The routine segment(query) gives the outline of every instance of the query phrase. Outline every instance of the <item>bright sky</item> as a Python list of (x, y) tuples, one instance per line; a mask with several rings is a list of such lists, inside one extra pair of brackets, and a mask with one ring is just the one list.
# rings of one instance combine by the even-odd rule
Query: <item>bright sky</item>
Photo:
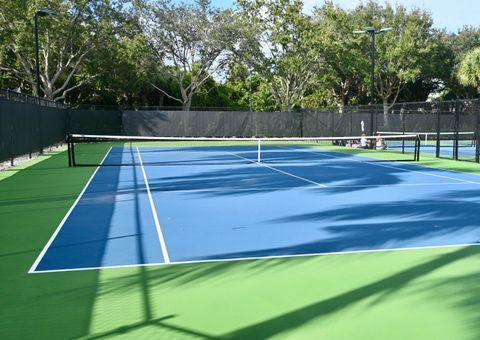
[[(430, 11), (434, 20), (434, 24), (436, 28), (445, 28), (451, 32), (456, 32), (464, 26), (480, 26), (480, 0), (387, 0), (378, 0), (379, 3), (389, 2), (394, 4), (398, 3), (410, 8), (417, 7)], [(334, 0), (333, 2), (344, 8), (353, 8), (363, 0)], [(308, 12), (315, 6), (320, 6), (325, 2), (322, 0), (303, 0), (305, 4), (305, 11)], [(214, 5), (220, 7), (226, 7), (233, 6), (234, 0), (211, 0)]]

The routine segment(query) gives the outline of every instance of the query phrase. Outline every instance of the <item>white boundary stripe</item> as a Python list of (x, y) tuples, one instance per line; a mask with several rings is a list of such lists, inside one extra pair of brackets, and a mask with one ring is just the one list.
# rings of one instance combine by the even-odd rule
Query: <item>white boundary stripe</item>
[[(343, 157), (332, 155), (329, 153), (340, 153), (335, 151), (330, 151), (318, 149), (307, 150), (301, 149), (296, 149), (284, 146), (277, 146), (281, 148), (293, 149), (300, 152), (305, 152), (335, 158), (345, 159), (346, 161), (357, 162), (375, 166), (377, 166), (410, 172), (417, 173), (429, 176), (438, 177), (465, 183), (474, 184), (480, 184), (479, 182), (465, 180), (452, 177), (448, 176), (441, 175), (428, 173), (422, 171), (402, 168), (391, 165), (387, 165), (383, 164), (373, 163), (366, 160), (364, 161), (356, 159), (346, 159)], [(440, 169), (429, 167), (429, 168), (441, 171), (445, 171), (448, 172), (449, 170)], [(351, 154), (353, 156), (371, 158), (367, 156)], [(417, 165), (415, 166), (421, 167), (421, 165)], [(314, 150), (321, 150), (319, 151), (312, 151)], [(389, 160), (384, 160), (387, 162)]]
[(320, 187), (327, 188), (328, 186), (296, 175), (290, 173), (270, 166), (263, 163), (254, 161), (234, 153), (225, 151), (225, 152), (234, 156), (262, 166), (268, 168), (272, 170), (286, 175), (291, 177), (296, 178), (315, 185)]
[(140, 152), (138, 147), (136, 147), (137, 152), (139, 159), (142, 172), (147, 191), (148, 196), (153, 216), (156, 229), (158, 236), (163, 257), (166, 264), (170, 263), (170, 260), (166, 245), (165, 239), (163, 234), (156, 209), (151, 192), (149, 184), (144, 167)]
[(418, 250), (423, 250), (449, 248), (454, 248), (476, 246), (480, 246), (480, 243), (466, 243), (462, 244), (457, 244), (433, 246), (422, 246), (414, 247), (396, 248), (378, 249), (364, 250), (342, 251), (335, 252), (313, 253), (300, 254), (278, 255), (266, 256), (246, 257), (236, 258), (214, 259), (198, 260), (174, 261), (167, 264), (163, 262), (155, 263), (128, 265), (109, 266), (99, 267), (76, 268), (53, 270), (38, 271), (32, 272), (37, 274), (61, 272), (81, 271), (94, 270), (111, 269), (130, 268), (156, 266), (174, 265), (195, 264), (222, 262), (234, 262), (254, 260), (283, 259), (307, 257), (328, 256), (338, 256), (356, 254), (363, 254), (385, 252), (394, 252)]
[(69, 217), (80, 200), (93, 179), (112, 149), (111, 146), (109, 149), (100, 163), (100, 164), (95, 170), (80, 193), (77, 198), (64, 217), (52, 235), (31, 267), (28, 273), (34, 273), (38, 265), (41, 261), (52, 243)]

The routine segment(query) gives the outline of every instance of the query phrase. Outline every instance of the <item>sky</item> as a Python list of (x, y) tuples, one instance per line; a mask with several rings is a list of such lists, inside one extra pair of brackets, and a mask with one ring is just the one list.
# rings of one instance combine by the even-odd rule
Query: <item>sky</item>
[[(480, 0), (391, 0), (387, 1), (383, 0), (376, 1), (382, 3), (388, 2), (394, 4), (400, 4), (409, 8), (416, 7), (428, 10), (432, 14), (434, 21), (435, 28), (445, 28), (449, 31), (455, 33), (464, 26), (480, 26)], [(362, 2), (361, 0), (334, 0), (333, 2), (344, 8), (349, 9), (353, 8), (358, 4)], [(322, 0), (303, 0), (305, 5), (305, 11), (310, 12), (314, 6), (320, 6), (325, 2)], [(211, 0), (214, 5), (220, 7), (226, 7), (233, 6), (234, 0)]]

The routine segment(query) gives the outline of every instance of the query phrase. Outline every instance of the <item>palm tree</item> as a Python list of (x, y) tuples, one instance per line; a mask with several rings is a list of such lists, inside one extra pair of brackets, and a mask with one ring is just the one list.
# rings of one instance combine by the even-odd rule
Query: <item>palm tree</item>
[(472, 86), (476, 87), (479, 94), (480, 94), (480, 46), (467, 53), (463, 58), (459, 64), (457, 71), (457, 77), (460, 83), (465, 86)]

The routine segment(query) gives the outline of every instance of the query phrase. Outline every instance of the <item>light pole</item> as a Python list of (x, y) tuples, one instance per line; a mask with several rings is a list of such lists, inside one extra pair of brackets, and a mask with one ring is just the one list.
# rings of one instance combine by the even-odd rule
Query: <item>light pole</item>
[(253, 97), (252, 94), (252, 69), (249, 68), (249, 111), (252, 112)]
[[(374, 89), (375, 69), (375, 37), (376, 35), (385, 33), (393, 30), (393, 28), (384, 28), (377, 30), (373, 27), (366, 27), (364, 30), (352, 32), (355, 34), (368, 34), (372, 37), (371, 44), (371, 87), (370, 91), (371, 99), (371, 104), (374, 104), (374, 93), (375, 87)], [(371, 120), (370, 124), (370, 128), (371, 136), (373, 136), (375, 132), (374, 129), (374, 114), (372, 109), (370, 120)]]
[(36, 90), (38, 99), (40, 100), (40, 94), (39, 63), (39, 55), (38, 22), (38, 17), (54, 16), (57, 15), (54, 11), (47, 9), (40, 9), (42, 10), (38, 10), (35, 14), (34, 20), (35, 32), (35, 52), (36, 74)]

